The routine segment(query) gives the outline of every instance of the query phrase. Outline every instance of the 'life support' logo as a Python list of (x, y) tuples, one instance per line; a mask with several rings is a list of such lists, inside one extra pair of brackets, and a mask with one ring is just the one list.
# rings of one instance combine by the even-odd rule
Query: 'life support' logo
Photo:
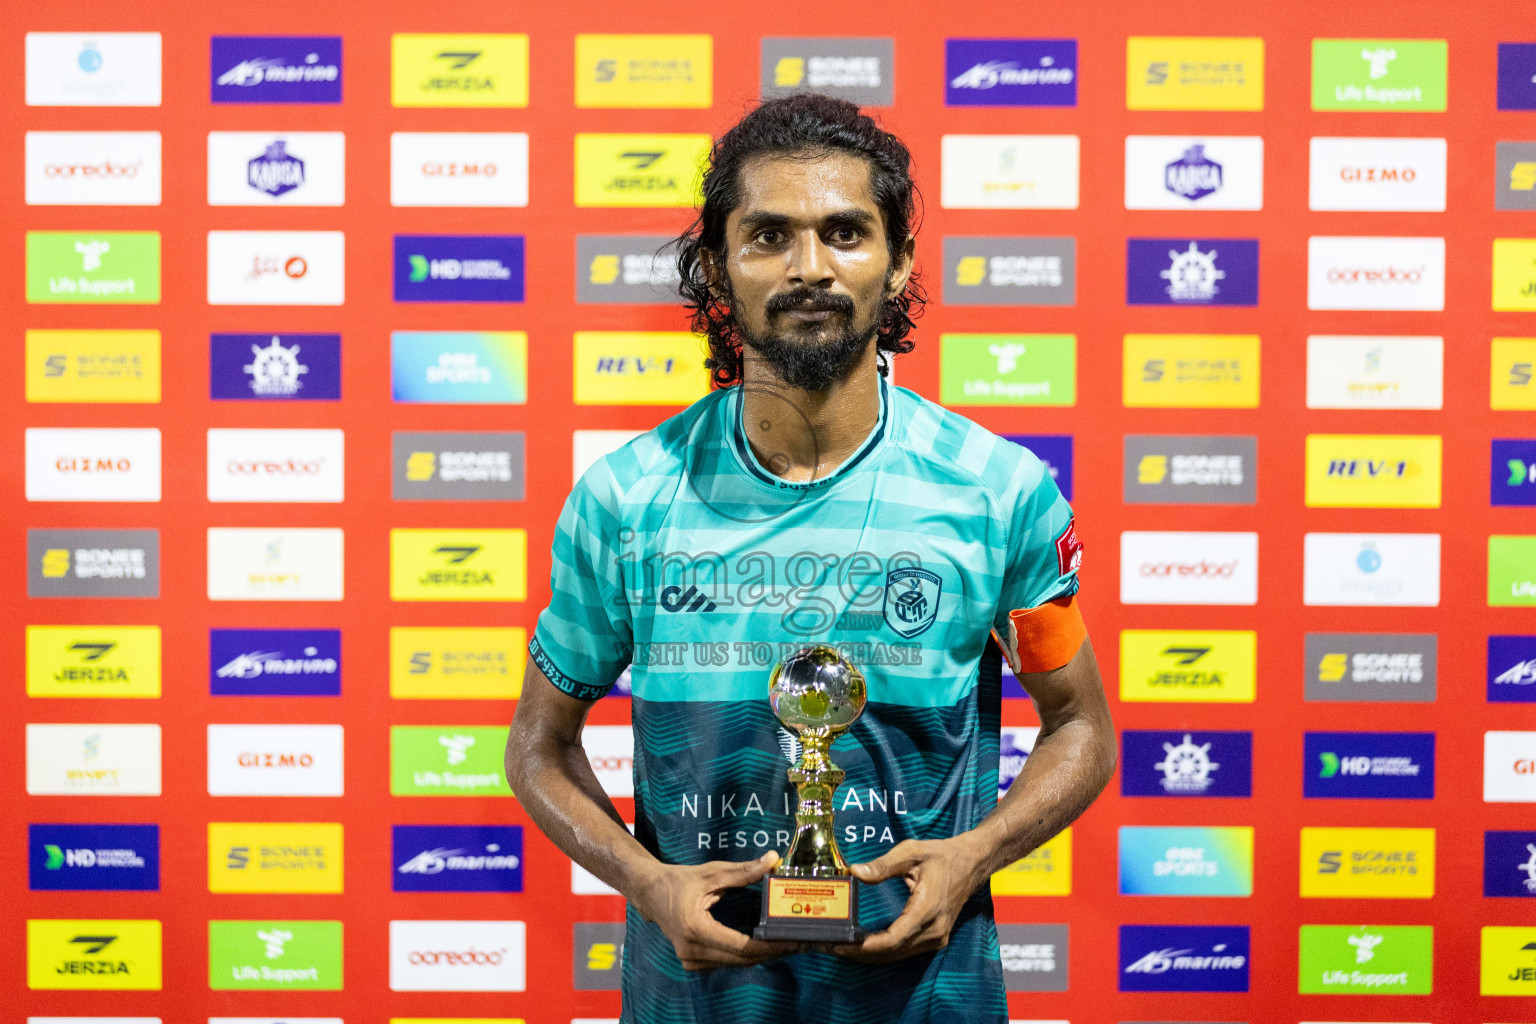
[(938, 575), (928, 570), (917, 568), (905, 568), (887, 572), (884, 602), (884, 616), (887, 623), (901, 637), (910, 638), (925, 632), (936, 619), (942, 583)]

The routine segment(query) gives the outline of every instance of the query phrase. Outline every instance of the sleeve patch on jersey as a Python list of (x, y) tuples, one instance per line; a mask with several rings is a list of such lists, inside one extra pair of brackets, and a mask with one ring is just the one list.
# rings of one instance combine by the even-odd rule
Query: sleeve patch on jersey
[(1075, 533), (1075, 517), (1070, 521), (1060, 536), (1056, 539), (1055, 544), (1058, 560), (1058, 576), (1066, 576), (1078, 571), (1082, 562), (1083, 546)]

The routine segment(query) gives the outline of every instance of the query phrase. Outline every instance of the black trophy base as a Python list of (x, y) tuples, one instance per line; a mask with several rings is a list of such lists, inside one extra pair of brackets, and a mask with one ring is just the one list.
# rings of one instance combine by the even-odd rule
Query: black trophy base
[(754, 929), (753, 937), (759, 940), (844, 943), (861, 941), (865, 934), (858, 926), (858, 886), (852, 876), (833, 876), (809, 878), (770, 875), (765, 879), (759, 925)]

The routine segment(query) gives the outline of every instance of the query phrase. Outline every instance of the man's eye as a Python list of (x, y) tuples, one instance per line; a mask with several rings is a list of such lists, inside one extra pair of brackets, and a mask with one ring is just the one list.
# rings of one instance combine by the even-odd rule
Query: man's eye
[(849, 227), (837, 228), (833, 233), (833, 240), (844, 243), (850, 243), (858, 241), (860, 237), (860, 233), (857, 229)]
[(768, 229), (758, 233), (757, 240), (761, 243), (771, 245), (776, 244), (782, 237), (780, 232), (775, 229)]

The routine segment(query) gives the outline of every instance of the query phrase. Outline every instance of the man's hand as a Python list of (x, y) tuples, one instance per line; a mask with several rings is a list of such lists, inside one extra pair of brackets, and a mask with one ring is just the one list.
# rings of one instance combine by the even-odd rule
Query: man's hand
[(758, 881), (779, 861), (778, 853), (770, 852), (757, 859), (743, 862), (716, 861), (694, 866), (661, 864), (634, 904), (643, 917), (657, 924), (671, 941), (684, 968), (689, 971), (750, 966), (804, 950), (801, 943), (760, 941), (726, 926), (708, 912), (726, 889), (743, 887)]
[(861, 942), (819, 947), (830, 953), (866, 963), (886, 963), (946, 947), (955, 922), (967, 898), (979, 885), (976, 875), (978, 860), (971, 855), (972, 844), (963, 837), (940, 840), (904, 840), (884, 855), (872, 861), (850, 865), (850, 871), (861, 883), (872, 884), (901, 876), (911, 891), (905, 909), (885, 930), (867, 934)]

